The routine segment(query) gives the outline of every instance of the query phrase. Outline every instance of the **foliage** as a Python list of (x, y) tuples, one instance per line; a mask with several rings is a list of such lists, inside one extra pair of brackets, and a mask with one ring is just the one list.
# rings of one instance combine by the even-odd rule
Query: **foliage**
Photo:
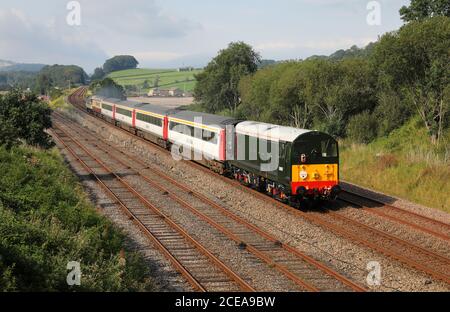
[(98, 80), (103, 79), (106, 74), (105, 73), (101, 67), (96, 67), (98, 68), (95, 68), (94, 72), (91, 76), (91, 80)]
[(393, 90), (412, 105), (415, 111), (421, 118), (430, 135), (432, 141), (437, 144), (442, 136), (444, 129), (449, 126), (450, 97), (448, 97), (450, 88), (450, 65), (449, 58), (450, 34), (450, 17), (433, 17), (420, 22), (412, 22), (402, 27), (399, 31), (386, 34), (382, 37), (375, 48), (373, 55), (374, 66), (378, 69), (378, 79), (380, 88)]
[(348, 58), (352, 58), (359, 57), (364, 58), (369, 56), (372, 52), (375, 45), (375, 43), (369, 43), (366, 47), (362, 48), (358, 48), (355, 44), (350, 48), (345, 50), (341, 49), (328, 56), (320, 55), (314, 55), (306, 59), (309, 60), (330, 60), (339, 61)]
[(8, 91), (14, 87), (22, 89), (28, 89), (26, 88), (35, 89), (37, 73), (33, 72), (17, 72), (9, 71), (7, 72), (0, 72), (0, 89)]
[(372, 114), (368, 111), (364, 111), (363, 113), (353, 116), (350, 119), (347, 128), (347, 134), (349, 138), (356, 142), (361, 143), (368, 143), (372, 141), (376, 137), (377, 133), (377, 121)]
[(133, 56), (127, 55), (119, 55), (109, 59), (104, 63), (103, 68), (104, 73), (108, 74), (112, 72), (117, 71), (136, 68), (139, 63)]
[(124, 88), (116, 83), (113, 79), (109, 78), (105, 78), (105, 79), (92, 82), (89, 88), (92, 92), (94, 94), (100, 96), (111, 98), (115, 98), (124, 100), (126, 99), (125, 92)]
[(329, 60), (315, 59), (304, 61), (286, 62), (260, 70), (252, 76), (245, 77), (240, 84), (242, 103), (238, 109), (239, 117), (252, 119), (304, 128), (316, 128), (338, 136), (343, 136), (345, 132), (345, 125), (349, 117), (365, 110), (372, 110), (375, 105), (375, 85), (369, 61), (357, 58), (359, 59), (346, 59), (339, 62), (334, 62)]
[[(147, 277), (148, 273), (143, 263), (143, 259), (133, 252), (123, 252), (124, 236), (111, 223), (97, 213), (84, 196), (81, 187), (71, 173), (65, 166), (57, 150), (41, 151), (29, 148), (19, 147), (10, 151), (0, 148), (0, 225), (0, 291), (122, 291), (151, 290), (152, 286)], [(81, 286), (67, 286), (66, 279), (68, 273), (67, 266), (69, 261), (78, 261), (81, 265)]]
[(15, 89), (10, 92), (0, 97), (0, 146), (4, 146), (8, 149), (17, 144), (22, 140), (31, 145), (45, 147), (49, 147), (53, 144), (50, 136), (44, 131), (52, 126), (50, 115), (51, 111), (47, 104), (39, 100), (34, 94), (28, 93), (24, 93), (17, 89)]
[[(359, 141), (368, 142), (378, 136), (385, 136), (401, 126), (416, 114), (420, 116), (429, 133), (432, 142), (437, 144), (441, 141), (443, 133), (450, 125), (450, 66), (448, 50), (450, 43), (450, 18), (437, 16), (405, 25), (398, 31), (386, 34), (379, 41), (361, 49), (354, 47), (348, 50), (337, 51), (329, 57), (314, 57), (304, 61), (283, 62), (259, 70), (254, 74), (242, 77), (239, 87), (242, 102), (239, 106), (236, 116), (240, 118), (321, 130), (338, 137), (345, 137), (347, 133)], [(357, 126), (361, 121), (370, 123)]]
[(437, 146), (430, 142), (426, 128), (418, 117), (414, 117), (400, 128), (395, 130), (385, 137), (378, 138), (369, 144), (356, 144), (347, 140), (340, 142), (340, 175), (342, 179), (348, 181), (380, 191), (384, 193), (403, 198), (431, 207), (450, 212), (450, 197), (445, 195), (450, 192), (450, 140), (450, 129), (446, 130), (445, 138), (441, 144)]
[(258, 65), (258, 69), (261, 69), (269, 66), (274, 65), (278, 62), (277, 61), (270, 59), (262, 59)]
[(447, 0), (411, 0), (410, 6), (403, 6), (400, 10), (400, 14), (402, 19), (406, 22), (416, 21), (435, 16), (445, 16), (450, 17), (450, 2)]
[(202, 104), (206, 111), (213, 113), (222, 111), (226, 109), (235, 113), (240, 101), (240, 96), (238, 86), (240, 79), (246, 75), (254, 73), (257, 71), (260, 60), (260, 56), (248, 45), (242, 42), (235, 42), (229, 44), (228, 48), (220, 51), (218, 55), (208, 64), (204, 71), (196, 76), (197, 84), (194, 90), (194, 96), (196, 100)]
[(51, 66), (45, 66), (38, 74), (37, 78), (36, 86), (35, 90), (41, 94), (45, 94), (49, 91), (51, 87), (67, 88), (71, 85), (84, 85), (88, 77), (87, 75), (81, 67), (73, 65), (53, 65)]

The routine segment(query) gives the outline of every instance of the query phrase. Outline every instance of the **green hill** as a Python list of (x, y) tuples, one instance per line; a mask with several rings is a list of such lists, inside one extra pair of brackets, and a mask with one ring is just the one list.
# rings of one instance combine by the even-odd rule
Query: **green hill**
[(142, 88), (146, 80), (149, 87), (144, 89), (147, 91), (156, 86), (163, 88), (167, 88), (176, 87), (186, 91), (192, 91), (196, 82), (194, 75), (199, 73), (202, 70), (184, 71), (180, 72), (175, 69), (131, 69), (110, 73), (108, 76), (124, 87), (129, 86), (137, 86)]

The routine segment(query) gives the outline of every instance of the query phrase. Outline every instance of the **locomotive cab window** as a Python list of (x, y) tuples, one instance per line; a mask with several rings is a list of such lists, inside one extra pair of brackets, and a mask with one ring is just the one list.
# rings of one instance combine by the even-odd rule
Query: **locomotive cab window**
[(321, 143), (321, 151), (322, 157), (337, 157), (338, 155), (337, 149), (337, 145), (336, 141), (332, 139), (327, 139), (329, 140), (322, 140)]
[(299, 138), (299, 140), (294, 143), (292, 152), (293, 158), (294, 163), (300, 164), (301, 163), (311, 164), (328, 163), (336, 163), (338, 160), (338, 145), (336, 140), (330, 136), (322, 133), (317, 133), (313, 132), (304, 135)]

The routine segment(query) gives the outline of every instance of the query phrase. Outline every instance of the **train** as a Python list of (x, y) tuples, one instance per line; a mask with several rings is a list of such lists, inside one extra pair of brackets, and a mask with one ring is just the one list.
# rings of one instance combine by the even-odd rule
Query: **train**
[(205, 166), (216, 173), (230, 177), (249, 187), (268, 194), (278, 200), (296, 205), (306, 200), (335, 200), (341, 190), (339, 183), (339, 143), (331, 136), (323, 132), (252, 121), (239, 120), (234, 118), (180, 109), (165, 108), (151, 104), (96, 96), (92, 96), (85, 101), (86, 111), (157, 145), (172, 152), (174, 157), (192, 160)]

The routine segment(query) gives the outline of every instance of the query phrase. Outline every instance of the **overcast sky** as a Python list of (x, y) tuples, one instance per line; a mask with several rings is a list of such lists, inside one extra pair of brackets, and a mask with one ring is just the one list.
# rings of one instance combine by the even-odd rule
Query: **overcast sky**
[(141, 67), (175, 67), (184, 65), (203, 66), (231, 41), (244, 41), (250, 44), (266, 59), (299, 59), (315, 54), (329, 54), (341, 48), (348, 48), (354, 44), (363, 46), (385, 32), (397, 29), (402, 25), (398, 12), (401, 6), (407, 4), (409, 0), (379, 0), (381, 16), (380, 25), (368, 25), (367, 16), (372, 10), (366, 9), (370, 1), (362, 0), (175, 0), (79, 0), (81, 11), (81, 25), (70, 26), (67, 22), (67, 0), (0, 0), (0, 59), (22, 62), (73, 64), (83, 66), (88, 73), (92, 72), (94, 67), (101, 66), (106, 58), (119, 54), (131, 54), (137, 58)]

